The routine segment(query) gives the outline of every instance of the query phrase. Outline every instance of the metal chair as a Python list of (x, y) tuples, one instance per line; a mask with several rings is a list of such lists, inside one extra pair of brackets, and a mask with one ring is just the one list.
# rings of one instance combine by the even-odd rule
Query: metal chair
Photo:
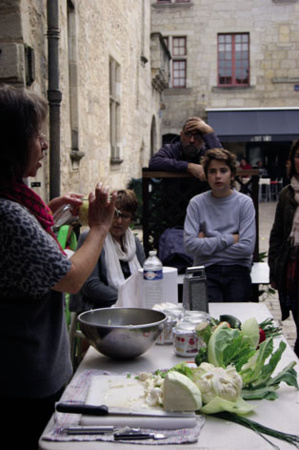
[(281, 189), (283, 184), (283, 180), (281, 179), (276, 178), (276, 179), (271, 181), (271, 199), (274, 199), (272, 200), (277, 201), (278, 199), (279, 193)]
[(259, 201), (271, 201), (271, 179), (269, 178), (260, 178), (259, 181)]

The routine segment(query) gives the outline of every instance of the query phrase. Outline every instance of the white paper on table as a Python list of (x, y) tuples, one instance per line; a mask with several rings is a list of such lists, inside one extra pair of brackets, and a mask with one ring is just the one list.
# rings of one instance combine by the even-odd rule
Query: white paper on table
[(141, 290), (142, 288), (138, 272), (129, 277), (118, 289), (118, 299), (114, 306), (117, 307), (133, 307), (144, 308), (144, 296)]
[[(118, 299), (114, 306), (117, 307), (132, 307), (145, 308), (145, 302), (143, 280), (143, 269), (141, 268), (138, 272), (130, 276), (118, 289)], [(168, 267), (163, 267), (163, 298), (161, 299), (161, 303), (165, 302), (169, 302), (174, 304), (178, 304), (178, 299), (177, 278), (178, 276), (176, 268)]]

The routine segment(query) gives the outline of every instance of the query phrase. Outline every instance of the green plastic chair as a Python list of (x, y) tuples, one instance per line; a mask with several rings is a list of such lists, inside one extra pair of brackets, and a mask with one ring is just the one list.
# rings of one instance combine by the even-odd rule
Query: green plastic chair
[[(81, 357), (81, 349), (82, 337), (77, 319), (77, 313), (71, 312), (69, 308), (70, 297), (70, 293), (65, 293), (65, 313), (67, 326), (69, 335), (70, 345), (71, 358), (74, 369), (79, 364)], [(75, 251), (77, 247), (77, 238), (75, 233), (70, 225), (62, 225), (59, 229), (57, 238), (60, 244), (63, 249), (69, 249)]]
[(75, 233), (70, 225), (64, 225), (59, 228), (59, 229), (57, 238), (62, 248), (65, 249), (67, 248), (72, 250), (75, 251), (77, 246), (77, 238)]
[[(64, 225), (59, 228), (57, 238), (61, 246), (64, 250), (69, 249), (75, 251), (77, 246), (77, 238), (75, 233), (70, 225)], [(69, 303), (70, 297), (68, 293), (65, 293), (65, 313), (67, 325), (68, 329), (69, 329), (71, 322), (71, 314), (69, 308)]]

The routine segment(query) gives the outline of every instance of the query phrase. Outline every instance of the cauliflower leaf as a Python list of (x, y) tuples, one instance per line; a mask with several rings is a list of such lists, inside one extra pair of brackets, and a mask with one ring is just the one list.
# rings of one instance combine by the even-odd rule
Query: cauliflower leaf
[(225, 411), (233, 413), (240, 415), (244, 415), (249, 413), (253, 411), (254, 407), (248, 403), (240, 397), (239, 397), (237, 401), (233, 402), (227, 400), (220, 397), (214, 397), (212, 400), (201, 408), (201, 412), (205, 414), (215, 414), (220, 412)]

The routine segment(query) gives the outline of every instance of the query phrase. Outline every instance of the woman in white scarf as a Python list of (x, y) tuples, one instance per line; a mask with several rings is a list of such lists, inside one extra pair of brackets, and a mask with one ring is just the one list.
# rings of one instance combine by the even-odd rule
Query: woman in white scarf
[[(138, 271), (141, 267), (136, 254), (136, 242), (133, 234), (129, 226), (132, 220), (132, 215), (126, 210), (116, 208), (114, 219), (110, 231), (105, 240), (104, 247), (107, 270), (108, 284), (117, 288), (124, 283), (125, 279), (132, 274)], [(118, 207), (122, 207), (118, 204), (117, 202)]]
[(287, 319), (291, 311), (297, 330), (297, 336), (294, 349), (298, 357), (299, 355), (299, 140), (296, 140), (291, 148), (289, 159), (289, 166), (288, 175), (290, 179), (290, 184), (284, 187), (280, 193), (276, 211), (274, 223), (271, 231), (268, 261), (270, 269), (270, 278), (271, 286), (278, 290), (279, 297), (282, 315), (282, 320)]
[[(78, 313), (84, 311), (91, 309), (109, 307), (115, 304), (118, 298), (118, 290), (125, 280), (135, 273), (142, 267), (145, 260), (145, 255), (143, 247), (140, 241), (131, 230), (130, 226), (136, 214), (138, 205), (138, 200), (133, 190), (126, 189), (117, 191), (115, 215), (108, 235), (106, 236), (102, 252), (93, 272), (83, 286), (79, 293), (71, 296), (70, 303), (70, 310)], [(78, 248), (81, 246), (86, 238), (86, 232), (82, 232), (78, 242)]]
[(137, 210), (138, 204), (138, 200), (133, 190), (120, 190), (117, 194), (115, 213), (110, 231), (105, 240), (104, 246), (107, 271), (108, 284), (117, 288), (131, 275), (137, 272), (141, 267), (136, 254), (136, 240), (129, 226), (132, 222)]

